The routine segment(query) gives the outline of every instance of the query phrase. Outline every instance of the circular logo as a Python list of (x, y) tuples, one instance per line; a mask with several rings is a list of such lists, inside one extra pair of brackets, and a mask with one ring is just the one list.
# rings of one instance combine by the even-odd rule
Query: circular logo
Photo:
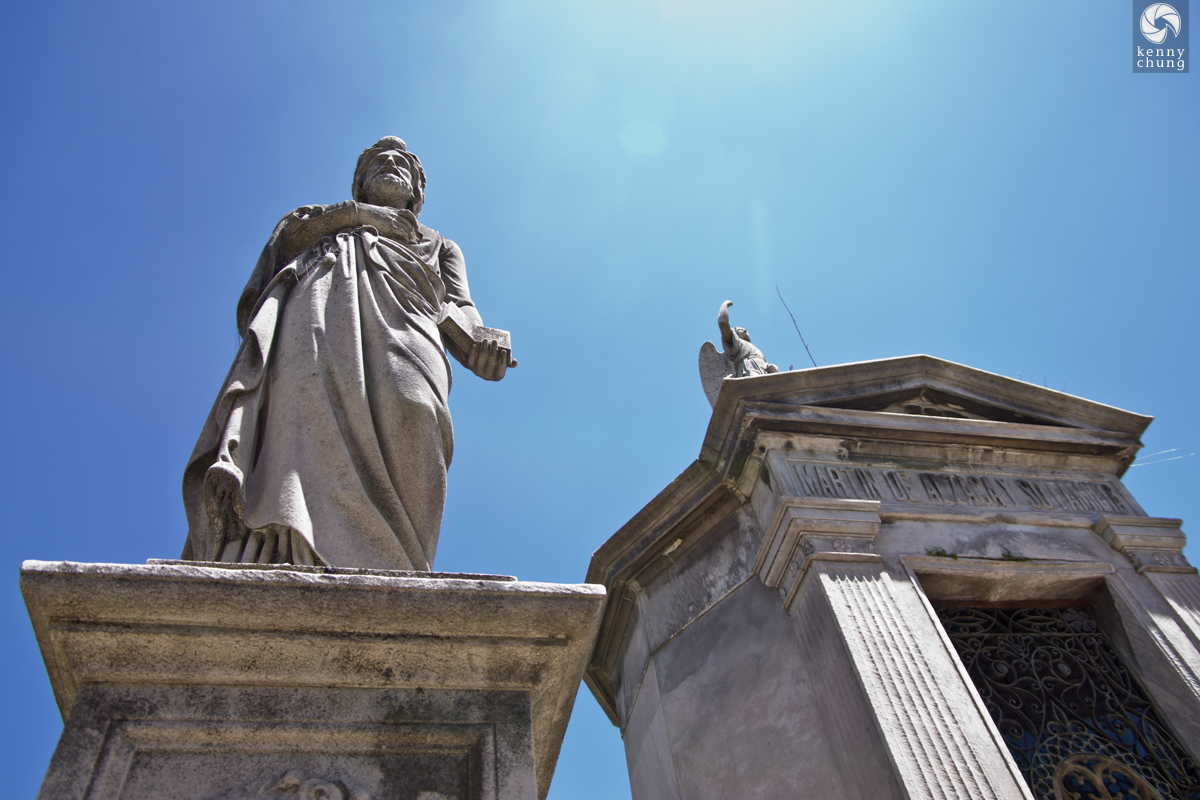
[(1140, 18), (1140, 29), (1143, 36), (1153, 44), (1162, 44), (1166, 38), (1168, 29), (1178, 38), (1182, 25), (1180, 13), (1173, 7), (1165, 3), (1154, 3), (1146, 7)]

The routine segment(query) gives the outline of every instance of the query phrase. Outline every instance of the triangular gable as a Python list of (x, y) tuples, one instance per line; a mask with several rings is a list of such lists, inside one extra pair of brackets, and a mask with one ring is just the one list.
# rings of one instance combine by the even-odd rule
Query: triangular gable
[(999, 406), (982, 403), (974, 398), (960, 396), (947, 391), (926, 386), (920, 386), (874, 395), (846, 398), (833, 403), (813, 404), (822, 407), (962, 419), (986, 420), (1027, 424), (1053, 424), (1046, 420)]
[(1040, 386), (925, 355), (916, 355), (736, 379), (725, 380), (713, 419), (733, 413), (739, 400), (955, 418), (1044, 425), (1140, 435), (1153, 418), (1133, 413)]

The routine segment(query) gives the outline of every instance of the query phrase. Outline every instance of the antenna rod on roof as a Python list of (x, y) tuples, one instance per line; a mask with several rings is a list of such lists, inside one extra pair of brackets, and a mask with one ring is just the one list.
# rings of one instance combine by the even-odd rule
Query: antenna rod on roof
[(776, 289), (780, 299), (792, 320), (803, 345), (810, 358), (814, 367), (818, 366), (813, 357), (796, 322), (795, 318), (783, 297), (776, 283)]

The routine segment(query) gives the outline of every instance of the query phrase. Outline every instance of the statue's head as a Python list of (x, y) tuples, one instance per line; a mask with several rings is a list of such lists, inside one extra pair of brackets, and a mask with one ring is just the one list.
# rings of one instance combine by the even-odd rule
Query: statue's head
[(750, 336), (748, 332), (745, 328), (741, 327), (733, 327), (733, 330), (736, 335), (737, 336), (747, 342), (751, 342)]
[(418, 158), (406, 150), (405, 142), (397, 137), (385, 136), (365, 150), (359, 157), (352, 182), (352, 197), (355, 201), (398, 208), (408, 208), (415, 214), (419, 214), (423, 203), (426, 180), (422, 166)]

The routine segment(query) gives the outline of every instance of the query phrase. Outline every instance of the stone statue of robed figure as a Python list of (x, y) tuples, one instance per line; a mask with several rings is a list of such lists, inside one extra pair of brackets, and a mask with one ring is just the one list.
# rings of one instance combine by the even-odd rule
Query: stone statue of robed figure
[(454, 438), (447, 403), (452, 377), (446, 350), (477, 376), (499, 381), (512, 366), (508, 333), (484, 327), (470, 297), (462, 253), (454, 242), (418, 222), (426, 182), (422, 165), (399, 138), (385, 137), (361, 154), (353, 178), (351, 202), (301, 207), (286, 216), (273, 230), (237, 306), (237, 326), (243, 341), (184, 473), (183, 492), (189, 527), (183, 558), (204, 561), (311, 564), (406, 570), (431, 569), (441, 523)]

